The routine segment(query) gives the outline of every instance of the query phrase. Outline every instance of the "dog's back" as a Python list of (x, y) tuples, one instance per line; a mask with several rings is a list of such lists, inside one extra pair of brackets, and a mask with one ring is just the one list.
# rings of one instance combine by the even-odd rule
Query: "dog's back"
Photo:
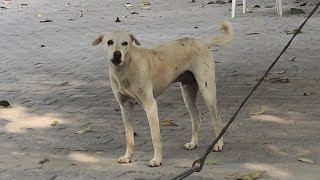
[[(171, 59), (171, 57), (175, 57), (181, 59), (182, 63), (184, 58), (185, 59), (192, 59), (192, 57), (198, 57), (195, 59), (198, 59), (199, 55), (201, 56), (205, 55), (210, 54), (208, 48), (210, 48), (214, 46), (225, 46), (229, 44), (232, 40), (233, 38), (233, 29), (229, 22), (225, 21), (223, 21), (220, 25), (222, 30), (224, 30), (224, 35), (222, 36), (211, 38), (200, 39), (196, 38), (183, 38), (172, 41), (154, 48), (154, 50), (160, 54), (165, 55), (170, 57), (168, 58), (163, 58), (166, 59)], [(178, 59), (176, 62), (180, 62)]]

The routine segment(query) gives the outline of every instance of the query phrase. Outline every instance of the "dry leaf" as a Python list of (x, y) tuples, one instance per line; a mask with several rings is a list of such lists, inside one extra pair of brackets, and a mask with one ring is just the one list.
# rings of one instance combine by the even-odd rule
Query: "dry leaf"
[(44, 158), (44, 159), (39, 161), (39, 164), (43, 164), (47, 162), (49, 162), (49, 158)]
[(146, 5), (150, 5), (152, 4), (148, 1), (143, 1), (142, 5), (148, 6)]
[(275, 6), (273, 5), (266, 5), (265, 8), (273, 8)]
[(293, 14), (306, 14), (304, 10), (296, 8), (290, 8), (290, 13)]
[[(66, 86), (70, 84), (67, 82), (63, 82), (63, 83), (56, 85), (59, 86)], [(76, 20), (71, 18), (70, 18), (69, 20)]]
[(58, 176), (59, 175), (55, 175), (51, 176), (48, 180), (53, 180), (57, 178)]
[(104, 134), (98, 136), (95, 138), (101, 138), (107, 135), (107, 134), (104, 133)]
[(246, 35), (255, 35), (260, 34), (256, 32), (252, 32), (252, 33), (243, 34)]
[[(295, 34), (297, 30), (297, 29), (292, 30), (294, 31), (284, 30), (284, 33), (285, 31), (287, 35), (291, 34)], [(299, 34), (303, 32), (301, 30), (297, 32), (299, 33), (296, 34)]]
[(0, 107), (2, 107), (7, 108), (12, 107), (9, 102), (5, 100), (1, 100), (0, 103)]
[(303, 3), (299, 6), (306, 6), (307, 4), (308, 3)]
[(237, 175), (236, 173), (231, 173), (233, 174), (228, 175), (223, 178), (228, 179), (234, 179), (232, 180), (236, 179)]
[(304, 96), (309, 96), (313, 94), (312, 92), (306, 92), (305, 91)]
[(56, 120), (54, 120), (51, 124), (51, 126), (56, 126), (59, 122)]
[(221, 5), (224, 4), (228, 3), (222, 0), (218, 0), (216, 1), (210, 1), (206, 4), (219, 4)]
[(124, 5), (128, 8), (133, 6), (129, 3), (128, 3)]
[(261, 172), (252, 173), (244, 175), (241, 176), (236, 178), (238, 180), (254, 180), (260, 178), (261, 176), (265, 171), (261, 171)]
[(46, 19), (44, 20), (39, 21), (42, 23), (50, 22), (53, 22), (53, 20), (49, 19)]
[(250, 113), (248, 114), (251, 115), (259, 115), (264, 113), (265, 111), (265, 109), (263, 109), (261, 110), (256, 112)]
[(272, 72), (269, 74), (282, 74), (286, 73), (287, 70), (283, 70), (283, 71)]
[(91, 129), (90, 125), (89, 127), (83, 129), (75, 133), (78, 134), (84, 134), (90, 132), (92, 132)]
[(161, 124), (161, 126), (178, 126), (178, 125), (174, 123), (170, 120), (164, 120)]
[(295, 57), (290, 60), (291, 61), (293, 61), (297, 58)]
[(270, 83), (289, 83), (289, 79), (287, 78), (271, 78), (269, 79)]
[(204, 165), (215, 165), (219, 164), (219, 160), (205, 160)]
[(115, 22), (121, 22), (118, 16), (117, 19), (116, 18)]
[(298, 158), (299, 161), (312, 164), (315, 164), (314, 161), (311, 160), (306, 158)]

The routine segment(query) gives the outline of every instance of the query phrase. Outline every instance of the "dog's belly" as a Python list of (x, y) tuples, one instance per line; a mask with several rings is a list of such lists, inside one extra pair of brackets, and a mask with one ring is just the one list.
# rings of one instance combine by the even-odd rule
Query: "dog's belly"
[(196, 81), (196, 80), (192, 72), (190, 71), (185, 71), (183, 72), (175, 78), (169, 82), (167, 83), (163, 83), (157, 84), (156, 88), (154, 85), (154, 89), (153, 93), (155, 97), (156, 97), (162, 94), (170, 85), (171, 84), (178, 82), (181, 82), (182, 84), (183, 85), (188, 84), (188, 83)]
[(186, 71), (184, 72), (178, 76), (174, 82), (181, 82), (183, 84), (188, 84), (188, 83), (196, 81), (196, 80), (192, 72), (190, 71)]

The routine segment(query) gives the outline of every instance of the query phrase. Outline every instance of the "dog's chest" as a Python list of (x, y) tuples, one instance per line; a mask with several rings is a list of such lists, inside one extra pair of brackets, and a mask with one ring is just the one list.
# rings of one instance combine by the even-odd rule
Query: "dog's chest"
[(134, 92), (131, 88), (130, 85), (130, 81), (128, 79), (124, 79), (118, 80), (112, 78), (111, 80), (113, 83), (117, 92), (124, 96), (125, 96), (131, 99), (136, 99), (136, 96)]
[(128, 97), (130, 99), (136, 99), (136, 95), (135, 94), (131, 89), (124, 88), (120, 88), (119, 87), (118, 92), (124, 96)]

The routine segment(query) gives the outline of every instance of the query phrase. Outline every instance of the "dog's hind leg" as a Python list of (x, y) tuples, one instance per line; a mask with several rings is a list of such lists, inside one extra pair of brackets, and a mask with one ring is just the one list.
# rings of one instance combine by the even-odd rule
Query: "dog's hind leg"
[(181, 83), (180, 85), (184, 101), (184, 102), (189, 113), (191, 117), (192, 127), (192, 135), (191, 142), (185, 144), (184, 147), (185, 149), (190, 150), (196, 148), (198, 141), (199, 132), (200, 126), (200, 120), (197, 108), (196, 107), (196, 98), (198, 90), (198, 85), (195, 79), (192, 80), (187, 83)]
[[(199, 88), (203, 98), (206, 104), (211, 115), (212, 121), (213, 119), (213, 126), (215, 133), (216, 137), (222, 130), (221, 126), (221, 122), (220, 118), (218, 114), (217, 104), (216, 91), (215, 70), (215, 66), (214, 62), (212, 58), (208, 58), (202, 63), (196, 69), (193, 73), (198, 83)], [(212, 151), (221, 151), (223, 147), (223, 139), (221, 138), (214, 147)]]

